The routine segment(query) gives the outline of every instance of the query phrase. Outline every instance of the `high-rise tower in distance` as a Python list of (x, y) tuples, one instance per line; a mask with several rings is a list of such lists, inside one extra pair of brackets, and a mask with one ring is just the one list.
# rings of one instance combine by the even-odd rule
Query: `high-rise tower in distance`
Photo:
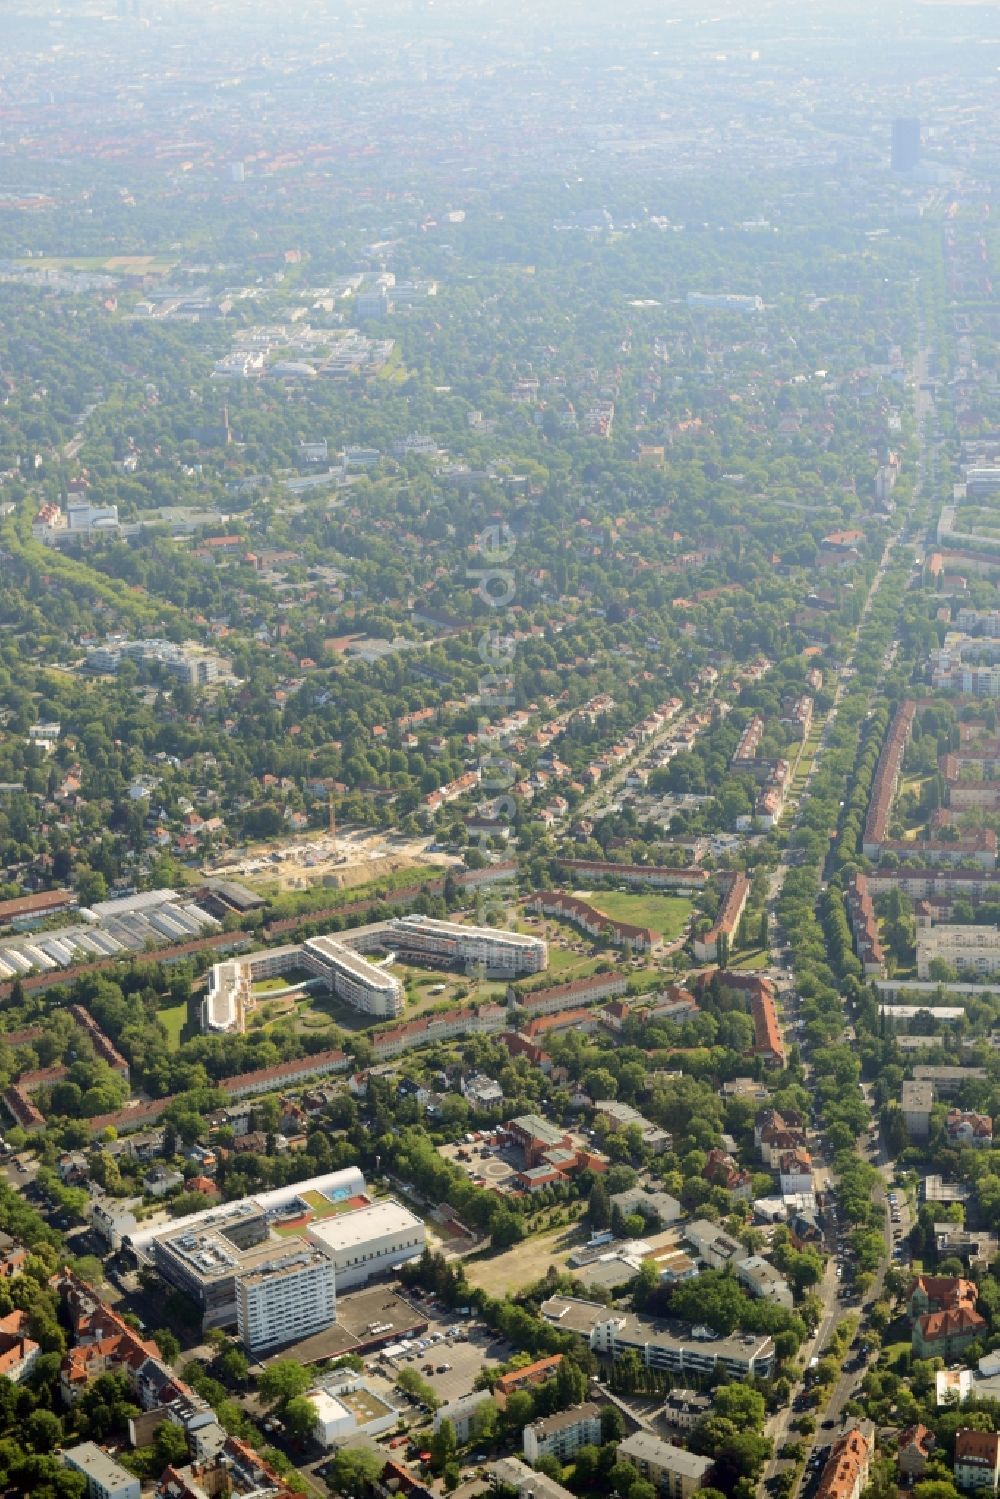
[(920, 121), (915, 118), (897, 118), (892, 124), (891, 155), (891, 170), (895, 172), (910, 172), (917, 166), (920, 152)]

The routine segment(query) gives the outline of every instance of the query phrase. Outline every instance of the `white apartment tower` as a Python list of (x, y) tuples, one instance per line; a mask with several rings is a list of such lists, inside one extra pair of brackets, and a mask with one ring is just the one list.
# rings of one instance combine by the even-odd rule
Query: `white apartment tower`
[(302, 1246), (287, 1255), (240, 1276), (236, 1286), (238, 1332), (246, 1350), (252, 1353), (282, 1344), (298, 1341), (330, 1326), (336, 1320), (335, 1265), (327, 1255), (314, 1248)]

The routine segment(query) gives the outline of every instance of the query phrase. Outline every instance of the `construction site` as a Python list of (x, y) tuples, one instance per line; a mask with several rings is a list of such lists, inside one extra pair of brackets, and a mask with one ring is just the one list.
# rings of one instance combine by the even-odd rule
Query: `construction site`
[(202, 872), (206, 877), (245, 880), (255, 888), (267, 887), (270, 892), (294, 891), (320, 885), (335, 889), (367, 884), (383, 875), (418, 866), (439, 865), (443, 870), (458, 865), (460, 860), (432, 848), (432, 837), (407, 837), (395, 834), (388, 835), (365, 828), (337, 828), (332, 821), (326, 833), (312, 832), (227, 852), (219, 861), (204, 865)]

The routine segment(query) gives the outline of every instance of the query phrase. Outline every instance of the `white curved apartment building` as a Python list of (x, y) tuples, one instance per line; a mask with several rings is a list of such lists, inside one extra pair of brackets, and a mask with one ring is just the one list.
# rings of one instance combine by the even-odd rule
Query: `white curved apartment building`
[(296, 944), (229, 959), (214, 965), (210, 971), (206, 992), (201, 1009), (201, 1029), (207, 1033), (241, 1032), (245, 1029), (246, 1017), (256, 1004), (252, 991), (254, 984), (304, 966), (302, 948)]
[(218, 1034), (244, 1031), (247, 1016), (255, 1007), (253, 984), (303, 968), (326, 983), (333, 993), (360, 1012), (381, 1019), (395, 1018), (404, 1008), (404, 989), (400, 981), (389, 971), (331, 937), (315, 937), (302, 944), (266, 950), (220, 962), (212, 967), (201, 1009), (201, 1028), (204, 1033)]
[(399, 979), (386, 968), (372, 962), (334, 938), (323, 936), (307, 939), (301, 951), (303, 964), (329, 981), (335, 994), (358, 1011), (380, 1018), (391, 1018), (401, 1013), (404, 1003), (404, 988)]
[(540, 972), (547, 967), (547, 943), (541, 938), (492, 927), (480, 927), (413, 914), (393, 920), (387, 938), (397, 941), (400, 949), (408, 954), (445, 960), (458, 965), (483, 964), (487, 977), (503, 979)]

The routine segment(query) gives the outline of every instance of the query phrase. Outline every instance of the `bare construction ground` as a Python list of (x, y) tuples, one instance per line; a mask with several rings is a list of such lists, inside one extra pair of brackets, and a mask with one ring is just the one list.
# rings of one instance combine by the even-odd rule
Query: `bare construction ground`
[(437, 865), (444, 870), (459, 865), (452, 856), (430, 849), (431, 838), (410, 838), (373, 832), (369, 829), (347, 829), (334, 835), (317, 831), (247, 848), (235, 859), (231, 855), (223, 862), (203, 868), (205, 876), (236, 879), (282, 892), (303, 889), (322, 884), (332, 889), (364, 885), (383, 875), (418, 866)]

